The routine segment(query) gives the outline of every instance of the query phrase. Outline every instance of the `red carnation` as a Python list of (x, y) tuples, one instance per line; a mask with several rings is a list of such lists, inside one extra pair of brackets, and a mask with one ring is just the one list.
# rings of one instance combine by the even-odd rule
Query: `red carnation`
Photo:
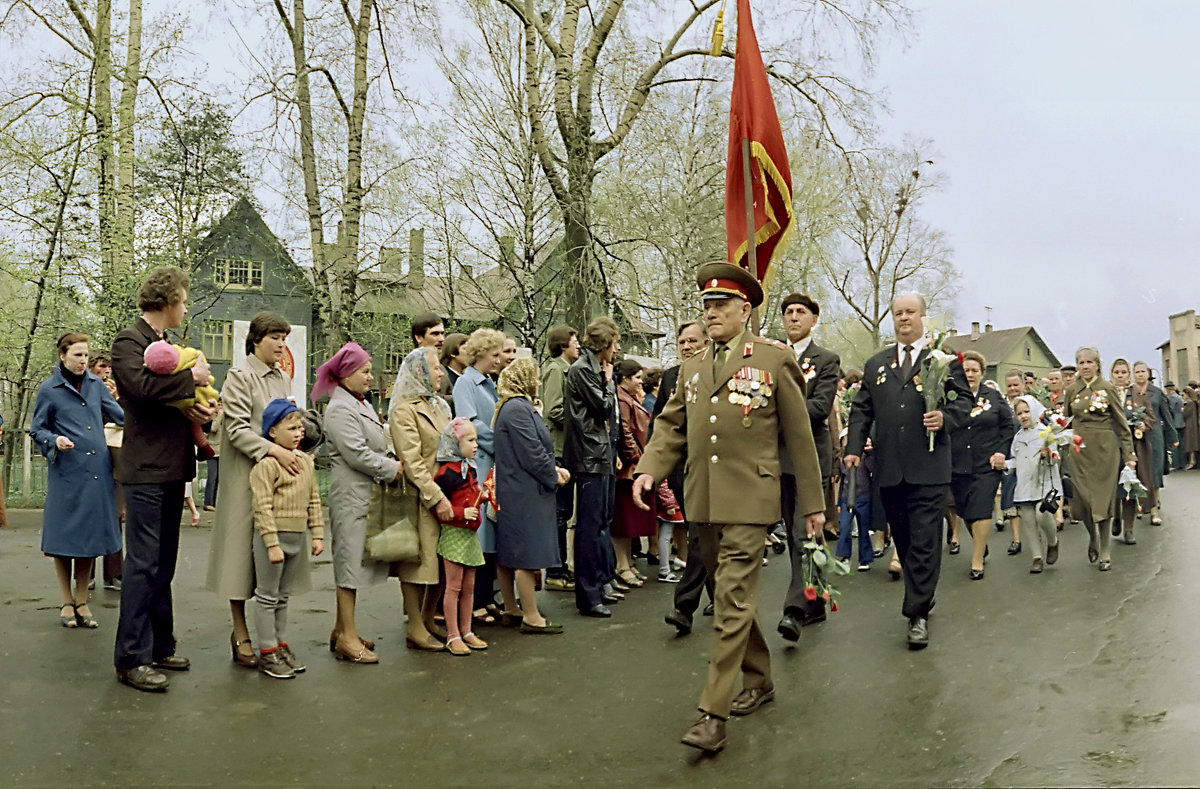
[(829, 601), (831, 598), (830, 591), (826, 590), (822, 593), (822, 597), (825, 601)]
[(804, 595), (806, 599), (811, 602), (816, 601), (818, 597), (816, 587), (811, 585), (804, 588)]
[(831, 603), (831, 611), (833, 612), (837, 612), (838, 610), (838, 606), (836, 602), (832, 602), (834, 603)]
[(956, 354), (957, 360), (960, 365), (964, 363), (964, 356), (962, 351), (957, 351)]

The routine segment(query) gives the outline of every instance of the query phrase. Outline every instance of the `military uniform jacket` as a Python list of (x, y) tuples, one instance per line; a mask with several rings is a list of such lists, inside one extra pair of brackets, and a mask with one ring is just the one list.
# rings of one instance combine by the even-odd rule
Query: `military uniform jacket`
[(897, 346), (893, 344), (869, 359), (864, 366), (863, 381), (851, 407), (846, 454), (861, 457), (867, 436), (873, 439), (876, 476), (881, 486), (888, 487), (906, 483), (917, 485), (947, 485), (951, 478), (951, 442), (949, 436), (966, 419), (974, 401), (960, 363), (952, 361), (945, 385), (946, 392), (957, 391), (957, 399), (943, 404), (944, 426), (935, 435), (934, 452), (929, 452), (927, 433), (923, 425), (925, 406), (923, 393), (918, 391), (916, 378), (929, 349), (922, 348), (913, 364), (912, 374), (906, 379), (900, 375)]
[(780, 467), (778, 440), (781, 432), (796, 475), (797, 511), (807, 514), (825, 511), (820, 470), (804, 399), (799, 367), (791, 350), (745, 332), (728, 344), (729, 356), (718, 376), (713, 374), (712, 347), (681, 363), (676, 389), (656, 421), (654, 432), (635, 473), (652, 475), (656, 483), (663, 480), (681, 458), (685, 460), (684, 509), (690, 521), (704, 523), (774, 524), (780, 517)]
[(953, 474), (966, 475), (986, 473), (991, 469), (990, 459), (993, 454), (999, 453), (1007, 458), (1010, 454), (1015, 433), (1014, 417), (1005, 397), (989, 387), (981, 385), (979, 391), (969, 399), (970, 408), (965, 421), (951, 433)]

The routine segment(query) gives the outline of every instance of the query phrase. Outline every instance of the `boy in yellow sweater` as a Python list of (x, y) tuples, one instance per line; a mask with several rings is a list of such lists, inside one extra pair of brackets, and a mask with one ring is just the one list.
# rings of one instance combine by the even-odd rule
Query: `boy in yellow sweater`
[(261, 651), (258, 670), (268, 676), (281, 679), (293, 678), (307, 668), (291, 650), (286, 640), (287, 608), (292, 581), (299, 562), (304, 562), (305, 530), (311, 530), (311, 554), (316, 557), (323, 552), (323, 520), (313, 458), (297, 450), (305, 432), (296, 404), (284, 399), (274, 399), (263, 410), (263, 436), (300, 457), (300, 472), (294, 475), (284, 470), (275, 458), (267, 455), (251, 469), (250, 480), (254, 522), (257, 533), (252, 547), (256, 576), (254, 620)]

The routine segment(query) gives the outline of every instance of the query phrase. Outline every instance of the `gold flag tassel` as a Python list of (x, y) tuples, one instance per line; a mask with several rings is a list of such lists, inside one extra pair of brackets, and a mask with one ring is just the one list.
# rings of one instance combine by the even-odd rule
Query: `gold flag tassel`
[(720, 8), (718, 12), (715, 23), (712, 36), (712, 47), (710, 52), (710, 56), (715, 57), (720, 57), (722, 52), (724, 37), (724, 26), (723, 22), (724, 8)]

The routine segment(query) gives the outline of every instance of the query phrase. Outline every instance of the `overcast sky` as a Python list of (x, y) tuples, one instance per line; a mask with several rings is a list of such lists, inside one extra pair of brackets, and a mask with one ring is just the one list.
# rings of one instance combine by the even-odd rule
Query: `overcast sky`
[(1168, 314), (1197, 307), (1196, 258), (1200, 245), (1197, 191), (1200, 187), (1200, 68), (1195, 61), (1200, 2), (1096, 2), (917, 0), (919, 35), (906, 50), (894, 46), (881, 61), (877, 82), (890, 90), (889, 137), (933, 138), (936, 164), (949, 176), (949, 186), (926, 205), (924, 217), (950, 235), (963, 286), (956, 308), (962, 332), (972, 320), (984, 321), (987, 305), (997, 329), (1032, 324), (1065, 364), (1080, 344), (1098, 345), (1106, 366), (1117, 355), (1161, 365), (1157, 346), (1168, 338)]

